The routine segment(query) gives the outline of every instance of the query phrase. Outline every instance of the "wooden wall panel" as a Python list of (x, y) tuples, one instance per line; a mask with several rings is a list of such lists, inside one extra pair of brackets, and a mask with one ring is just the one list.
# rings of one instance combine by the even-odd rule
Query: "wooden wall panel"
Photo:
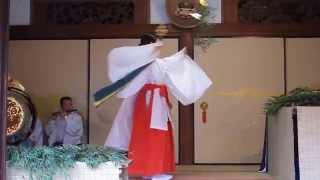
[(314, 89), (320, 89), (320, 69), (319, 71), (320, 63), (320, 38), (288, 38), (286, 44), (287, 50), (286, 48), (287, 60), (287, 86), (288, 92), (295, 88), (299, 87), (303, 87), (307, 86)]
[(9, 48), (9, 74), (14, 78), (18, 80), (23, 84), (35, 103), (40, 119), (44, 121), (47, 121), (52, 112), (59, 110), (59, 98), (62, 96), (71, 96), (74, 100), (75, 107), (80, 110), (80, 111), (87, 121), (87, 94), (88, 86), (87, 82), (88, 74), (87, 66), (88, 68), (87, 41), (83, 40), (34, 40), (29, 41), (10, 41)]
[[(211, 46), (205, 54), (197, 49), (195, 56), (196, 61), (203, 67), (213, 81), (213, 85), (199, 101), (195, 105), (195, 163), (224, 164), (241, 164), (260, 163), (263, 144), (265, 125), (265, 115), (263, 109), (263, 105), (269, 96), (283, 94), (283, 64), (284, 60), (283, 51), (283, 43), (282, 39), (274, 38), (219, 38), (216, 43)], [(201, 122), (202, 112), (199, 105), (203, 102), (207, 102), (209, 106), (207, 113), (208, 122), (205, 124)]]

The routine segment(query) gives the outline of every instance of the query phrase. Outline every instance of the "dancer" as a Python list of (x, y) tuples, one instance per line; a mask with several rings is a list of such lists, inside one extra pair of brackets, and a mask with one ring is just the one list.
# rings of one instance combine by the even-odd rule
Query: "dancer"
[[(160, 49), (163, 44), (151, 35), (147, 34), (142, 36), (140, 46), (131, 46), (116, 48), (111, 51), (108, 57), (109, 77), (114, 84), (101, 91), (96, 94), (95, 98), (98, 103), (104, 100), (106, 96), (118, 92), (118, 97), (123, 98), (122, 104), (115, 118), (112, 128), (106, 141), (105, 146), (124, 150), (128, 150), (128, 155), (132, 162), (128, 169), (129, 175), (138, 176), (142, 176), (148, 179), (170, 179), (173, 177), (169, 174), (175, 171), (175, 164), (173, 135), (172, 124), (170, 114), (170, 104), (168, 94), (168, 90), (173, 94), (175, 98), (185, 105), (193, 103), (200, 97), (211, 84), (210, 80), (205, 73), (186, 53), (185, 48), (173, 55), (163, 58), (159, 58)], [(103, 95), (102, 91), (108, 91), (108, 93)]]

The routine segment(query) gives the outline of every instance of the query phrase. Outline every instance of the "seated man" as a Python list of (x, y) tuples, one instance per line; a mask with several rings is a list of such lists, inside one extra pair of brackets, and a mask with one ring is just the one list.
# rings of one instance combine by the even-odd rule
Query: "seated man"
[(33, 130), (29, 137), (21, 143), (22, 145), (30, 147), (38, 146), (42, 146), (43, 144), (43, 139), (44, 133), (42, 121), (40, 119), (36, 119), (35, 125)]
[(51, 118), (48, 123), (48, 125), (46, 129), (46, 132), (49, 137), (48, 142), (50, 146), (54, 146), (66, 144), (77, 145), (81, 144), (81, 139), (83, 135), (83, 124), (82, 117), (78, 111), (73, 108), (73, 104), (72, 99), (71, 97), (62, 97), (60, 100), (61, 111), (53, 113), (52, 117)]

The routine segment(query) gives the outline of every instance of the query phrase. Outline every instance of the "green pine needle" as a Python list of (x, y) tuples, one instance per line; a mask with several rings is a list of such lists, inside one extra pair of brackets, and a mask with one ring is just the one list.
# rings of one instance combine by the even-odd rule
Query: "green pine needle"
[(73, 168), (76, 162), (83, 162), (87, 164), (91, 168), (96, 168), (101, 164), (107, 162), (113, 162), (116, 166), (125, 164), (129, 163), (125, 152), (118, 151), (111, 149), (93, 145), (84, 145), (80, 146), (66, 145), (67, 146), (55, 147), (50, 147), (44, 146), (40, 147), (30, 148), (23, 146), (9, 146), (8, 149), (7, 159), (9, 163), (9, 167), (20, 169), (26, 169), (30, 174), (30, 179), (48, 180), (52, 180), (54, 175), (58, 172), (64, 175), (67, 180), (68, 174), (68, 169)]
[(306, 88), (297, 88), (291, 91), (288, 95), (284, 95), (273, 97), (266, 102), (265, 107), (265, 111), (269, 114), (274, 114), (278, 112), (282, 107), (297, 106), (320, 106), (320, 91), (314, 91), (310, 89), (305, 87)]
[(199, 26), (196, 29), (194, 36), (194, 44), (202, 49), (203, 52), (206, 52), (210, 45), (218, 41), (215, 40), (215, 39), (207, 37), (203, 37), (202, 34), (205, 34), (210, 31), (212, 26), (210, 26), (210, 22), (209, 24), (210, 19), (214, 19), (215, 17), (214, 13), (212, 13), (216, 10), (208, 6), (204, 6), (200, 5), (197, 12), (201, 15)]

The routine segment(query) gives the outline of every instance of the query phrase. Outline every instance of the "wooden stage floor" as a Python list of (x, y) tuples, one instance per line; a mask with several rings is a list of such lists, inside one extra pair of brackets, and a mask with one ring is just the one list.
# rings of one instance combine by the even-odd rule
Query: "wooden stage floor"
[[(261, 173), (256, 172), (258, 168), (257, 166), (178, 166), (177, 171), (174, 175), (174, 179), (172, 180), (273, 180), (273, 178), (267, 174)], [(142, 178), (132, 177), (131, 176), (130, 180), (139, 180)]]

